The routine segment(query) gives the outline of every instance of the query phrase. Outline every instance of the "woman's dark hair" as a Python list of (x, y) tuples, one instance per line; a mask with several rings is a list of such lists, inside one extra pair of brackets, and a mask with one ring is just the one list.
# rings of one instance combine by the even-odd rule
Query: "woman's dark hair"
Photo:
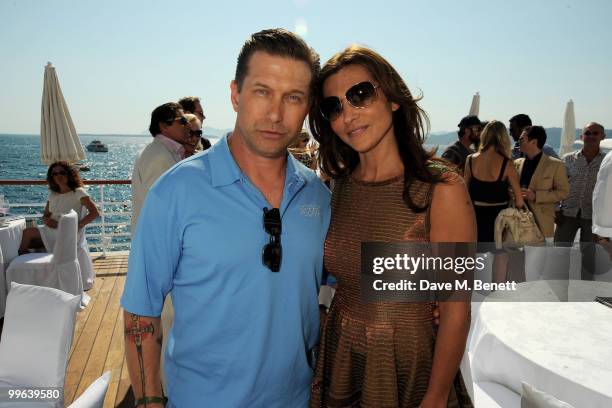
[(359, 45), (353, 45), (332, 57), (321, 70), (315, 87), (314, 102), (309, 115), (310, 129), (315, 139), (319, 142), (320, 165), (322, 172), (333, 178), (339, 178), (351, 173), (359, 163), (359, 154), (340, 139), (334, 132), (329, 121), (323, 118), (320, 109), (320, 104), (324, 97), (323, 88), (325, 81), (345, 67), (352, 65), (358, 65), (368, 70), (380, 87), (389, 101), (398, 104), (399, 108), (392, 115), (394, 132), (400, 155), (404, 168), (404, 183), (403, 200), (409, 208), (417, 212), (427, 209), (429, 202), (420, 207), (410, 195), (410, 187), (416, 180), (432, 184), (440, 182), (441, 178), (440, 174), (431, 170), (428, 165), (435, 154), (435, 150), (427, 151), (423, 146), (425, 134), (430, 129), (427, 114), (416, 104), (423, 96), (414, 97), (401, 77), (391, 64), (375, 51)]
[(73, 191), (79, 187), (83, 187), (84, 185), (82, 181), (76, 168), (70, 164), (64, 161), (59, 161), (61, 162), (56, 162), (50, 165), (47, 172), (47, 179), (49, 189), (59, 194), (60, 190), (59, 185), (55, 182), (52, 173), (54, 168), (60, 167), (66, 172), (68, 181), (68, 187)]

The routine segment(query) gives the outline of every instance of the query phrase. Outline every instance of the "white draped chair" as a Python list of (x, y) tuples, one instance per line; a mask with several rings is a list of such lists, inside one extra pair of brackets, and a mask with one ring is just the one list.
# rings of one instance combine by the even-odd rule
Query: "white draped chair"
[(31, 253), (19, 256), (11, 262), (6, 272), (6, 283), (15, 282), (56, 288), (72, 294), (80, 296), (83, 292), (83, 283), (79, 263), (77, 259), (77, 234), (78, 220), (76, 212), (72, 211), (60, 217), (57, 230), (57, 236), (52, 253)]
[(87, 388), (68, 408), (103, 408), (105, 397), (111, 377), (111, 371), (107, 371)]
[[(5, 319), (0, 346), (0, 386), (18, 388), (54, 388), (63, 389), (69, 352), (72, 343), (77, 309), (80, 304), (80, 296), (75, 296), (57, 289), (28, 285), (24, 285), (13, 282), (7, 298)], [(59, 399), (54, 404), (44, 403), (25, 403), (18, 406), (48, 406), (63, 407), (63, 392), (60, 391)], [(0, 407), (13, 405), (0, 403)]]
[(85, 228), (78, 232), (77, 254), (77, 258), (79, 263), (83, 285), (84, 290), (88, 290), (92, 288), (95, 276), (95, 274), (88, 245), (87, 240), (85, 236)]
[(527, 281), (548, 280), (557, 280), (580, 279), (581, 259), (581, 254), (579, 248), (575, 247), (532, 246), (525, 246), (525, 273)]
[[(77, 258), (81, 271), (81, 276), (84, 290), (92, 289), (95, 276), (93, 265), (85, 233), (85, 228), (78, 231), (77, 240)], [(39, 231), (47, 252), (52, 252), (54, 247), (57, 236), (56, 230), (51, 230), (45, 225), (38, 225)], [(80, 219), (87, 215), (87, 211), (86, 207), (82, 206), (81, 209)]]
[(597, 272), (594, 277), (594, 281), (608, 282), (612, 282), (612, 256), (600, 245), (596, 245), (595, 258), (595, 265), (597, 265)]

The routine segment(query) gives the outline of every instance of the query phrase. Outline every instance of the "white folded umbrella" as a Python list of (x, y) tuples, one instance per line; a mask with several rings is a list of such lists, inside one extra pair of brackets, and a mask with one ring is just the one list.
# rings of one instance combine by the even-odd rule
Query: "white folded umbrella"
[(567, 103), (564, 115), (564, 122), (563, 129), (561, 134), (561, 138), (560, 151), (559, 150), (560, 157), (567, 153), (574, 151), (573, 146), (576, 140), (576, 129), (575, 122), (574, 105), (573, 100), (570, 99)]
[(51, 164), (58, 161), (76, 162), (85, 159), (85, 154), (81, 144), (60, 87), (59, 81), (54, 67), (50, 62), (45, 66), (44, 83), (42, 102), (40, 141), (41, 155), (41, 159), (44, 164)]
[(473, 97), (471, 105), (469, 112), (469, 115), (473, 115), (477, 116), (479, 115), (480, 97), (479, 92), (476, 92), (476, 93)]

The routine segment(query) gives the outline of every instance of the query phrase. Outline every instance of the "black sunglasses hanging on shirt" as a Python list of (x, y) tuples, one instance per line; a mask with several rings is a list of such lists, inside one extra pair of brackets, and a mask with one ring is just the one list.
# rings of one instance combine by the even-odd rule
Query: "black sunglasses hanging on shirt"
[(269, 243), (264, 246), (262, 252), (262, 263), (273, 272), (278, 272), (280, 268), (282, 256), (282, 248), (280, 238), (282, 230), (282, 226), (279, 208), (268, 209), (266, 206), (263, 210), (263, 222), (265, 231), (270, 235)]

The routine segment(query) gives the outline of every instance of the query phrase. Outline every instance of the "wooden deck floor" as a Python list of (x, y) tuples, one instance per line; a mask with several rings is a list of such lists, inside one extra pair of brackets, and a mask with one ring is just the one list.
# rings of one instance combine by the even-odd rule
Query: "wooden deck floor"
[(65, 404), (69, 405), (72, 401), (82, 394), (86, 388), (106, 371), (111, 370), (111, 378), (105, 400), (104, 407), (116, 407), (124, 398), (129, 388), (130, 383), (124, 356), (123, 319), (119, 302), (122, 294), (127, 271), (127, 253), (115, 254), (109, 253), (104, 259), (93, 254), (94, 268), (96, 272), (94, 287), (86, 293), (92, 298), (86, 309), (77, 314), (74, 336), (67, 369), (65, 384)]

